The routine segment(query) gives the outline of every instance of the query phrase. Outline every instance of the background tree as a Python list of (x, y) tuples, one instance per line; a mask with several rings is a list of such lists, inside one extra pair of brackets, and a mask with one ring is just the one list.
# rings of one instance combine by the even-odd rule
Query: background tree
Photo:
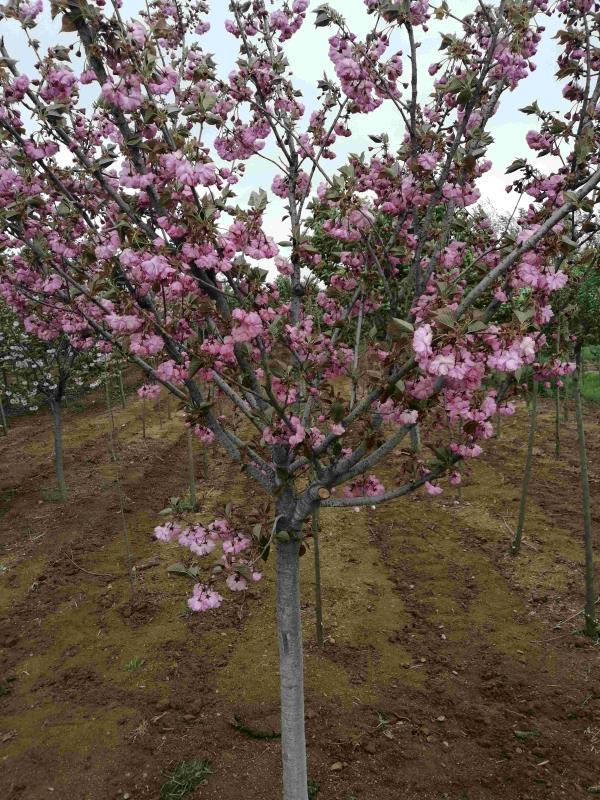
[(43, 341), (32, 333), (28, 333), (23, 325), (4, 303), (0, 303), (0, 367), (6, 379), (5, 396), (12, 410), (37, 411), (42, 404), (47, 404), (52, 414), (55, 470), (59, 500), (67, 500), (67, 487), (64, 474), (62, 424), (62, 408), (68, 389), (74, 392), (93, 389), (101, 385), (99, 379), (106, 357), (95, 350), (81, 350), (74, 347), (66, 335), (60, 334), (50, 341)]

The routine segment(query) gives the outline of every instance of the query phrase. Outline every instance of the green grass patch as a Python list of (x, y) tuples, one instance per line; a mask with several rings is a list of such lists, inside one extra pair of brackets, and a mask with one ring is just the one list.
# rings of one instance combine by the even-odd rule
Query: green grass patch
[(582, 386), (582, 395), (584, 399), (589, 402), (600, 402), (600, 373), (596, 372), (586, 372), (583, 379)]
[(207, 777), (212, 773), (210, 762), (203, 760), (194, 760), (187, 762), (183, 762), (176, 767), (168, 779), (161, 788), (159, 796), (159, 800), (181, 800), (196, 790), (199, 786), (205, 782)]
[(49, 502), (60, 503), (65, 502), (65, 498), (63, 497), (61, 492), (59, 488), (54, 488), (42, 487), (41, 492), (44, 502)]
[(135, 656), (126, 664), (125, 669), (128, 671), (134, 671), (141, 668), (145, 664), (145, 659), (139, 656)]

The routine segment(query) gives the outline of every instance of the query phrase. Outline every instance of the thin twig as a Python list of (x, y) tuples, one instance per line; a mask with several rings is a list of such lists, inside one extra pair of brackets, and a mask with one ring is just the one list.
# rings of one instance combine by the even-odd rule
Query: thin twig
[(80, 570), (89, 575), (96, 577), (104, 577), (109, 578), (116, 579), (117, 576), (111, 574), (103, 573), (98, 573), (92, 572), (82, 567), (82, 566), (75, 562), (73, 558), (67, 552), (62, 553)]

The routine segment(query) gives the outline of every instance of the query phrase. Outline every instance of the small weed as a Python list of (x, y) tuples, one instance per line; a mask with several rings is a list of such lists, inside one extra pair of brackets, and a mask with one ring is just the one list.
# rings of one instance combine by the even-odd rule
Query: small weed
[(320, 784), (312, 779), (308, 779), (308, 800), (316, 800), (318, 794), (320, 790)]
[(391, 724), (391, 720), (388, 719), (378, 712), (378, 724), (376, 730), (379, 730), (387, 727)]
[(42, 487), (41, 492), (44, 502), (64, 502), (64, 499), (59, 489), (57, 488), (52, 488)]
[(211, 766), (210, 762), (203, 760), (194, 760), (187, 762), (183, 762), (177, 766), (168, 779), (161, 788), (159, 796), (160, 800), (182, 800), (200, 786), (212, 772)]
[(264, 740), (280, 739), (281, 734), (275, 731), (265, 731), (252, 728), (246, 724), (235, 715), (234, 720), (231, 724), (234, 729), (250, 738)]
[(0, 683), (0, 697), (6, 696), (11, 693), (11, 688), (10, 684), (15, 681), (15, 677), (9, 677), (4, 681)]
[(180, 617), (185, 618), (191, 617), (194, 613), (190, 607), (186, 604), (183, 604), (181, 611), (179, 614)]
[(138, 669), (142, 667), (145, 663), (145, 659), (138, 656), (134, 656), (128, 663), (124, 668), (128, 671), (133, 671)]

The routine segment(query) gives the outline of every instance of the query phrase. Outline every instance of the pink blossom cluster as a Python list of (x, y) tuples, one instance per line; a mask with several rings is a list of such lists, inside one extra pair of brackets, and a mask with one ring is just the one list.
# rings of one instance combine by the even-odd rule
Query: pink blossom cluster
[[(233, 529), (226, 519), (216, 519), (206, 526), (196, 523), (184, 528), (176, 520), (154, 528), (154, 536), (161, 541), (168, 542), (176, 541), (180, 545), (188, 549), (197, 557), (204, 557), (210, 554), (221, 544), (221, 555), (216, 564), (217, 570), (213, 569), (214, 575), (226, 575), (225, 582), (231, 591), (244, 591), (248, 586), (248, 581), (257, 582), (263, 577), (245, 557), (240, 557), (250, 549), (251, 540)], [(190, 609), (201, 612), (218, 607), (224, 598), (208, 584), (197, 583), (194, 587), (192, 596), (187, 601)]]

